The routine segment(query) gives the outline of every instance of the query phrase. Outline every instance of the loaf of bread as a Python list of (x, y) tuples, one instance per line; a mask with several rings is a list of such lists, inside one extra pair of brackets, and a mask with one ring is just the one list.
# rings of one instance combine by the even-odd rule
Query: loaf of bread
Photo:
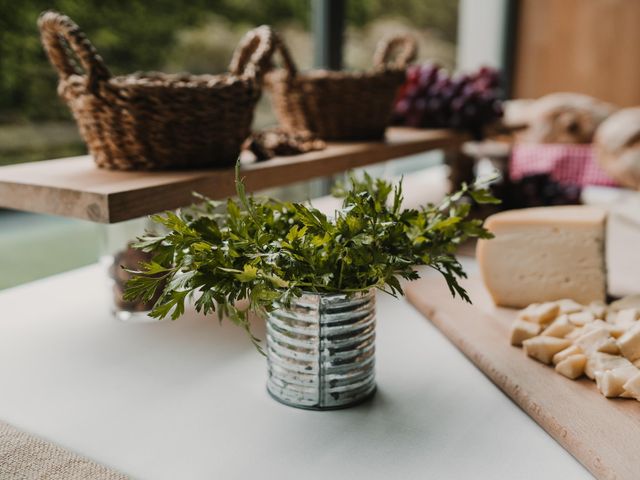
[(529, 127), (521, 134), (519, 141), (528, 143), (575, 144), (591, 143), (597, 128), (605, 119), (615, 111), (615, 107), (589, 96), (575, 93), (553, 93), (540, 98), (529, 105), (527, 114)]
[(622, 109), (611, 116), (601, 124), (596, 133), (594, 141), (597, 160), (604, 170), (615, 180), (622, 185), (634, 189), (640, 190), (640, 107)]

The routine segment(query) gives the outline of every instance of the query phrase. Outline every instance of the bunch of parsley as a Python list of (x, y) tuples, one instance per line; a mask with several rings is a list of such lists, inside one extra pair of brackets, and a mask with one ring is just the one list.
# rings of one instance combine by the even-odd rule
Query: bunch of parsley
[(361, 180), (351, 177), (347, 188), (339, 186), (333, 194), (343, 199), (342, 206), (331, 218), (309, 205), (247, 196), (243, 184), (236, 174), (237, 199), (228, 199), (226, 204), (199, 197), (202, 203), (176, 213), (169, 212), (151, 217), (169, 233), (160, 235), (149, 233), (139, 239), (136, 247), (154, 254), (153, 261), (142, 264), (128, 284), (126, 298), (150, 300), (159, 288), (162, 292), (150, 314), (158, 319), (170, 316), (175, 319), (182, 315), (188, 298), (194, 298), (196, 310), (203, 313), (217, 312), (220, 319), (226, 317), (246, 330), (256, 345), (258, 341), (251, 333), (248, 312), (253, 311), (263, 314), (301, 295), (303, 291), (328, 293), (335, 292), (357, 292), (376, 288), (394, 296), (403, 294), (399, 279), (415, 280), (419, 276), (414, 266), (426, 265), (442, 273), (452, 294), (471, 301), (457, 280), (466, 275), (454, 254), (461, 243), (472, 237), (490, 238), (491, 234), (483, 227), (481, 220), (469, 219), (471, 205), (465, 198), (470, 198), (479, 203), (493, 203), (497, 201), (481, 183), (466, 185), (437, 205), (430, 204), (419, 210), (402, 208), (402, 182), (394, 188), (389, 182), (366, 175)]

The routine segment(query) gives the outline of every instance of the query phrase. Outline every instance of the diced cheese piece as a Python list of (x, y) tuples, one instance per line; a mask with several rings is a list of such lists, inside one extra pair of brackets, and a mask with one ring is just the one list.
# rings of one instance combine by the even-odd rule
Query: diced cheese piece
[(591, 329), (575, 340), (574, 344), (578, 346), (587, 354), (598, 352), (613, 354), (618, 354), (620, 351), (616, 342), (605, 328), (600, 327), (598, 328)]
[(538, 336), (523, 341), (523, 346), (526, 354), (531, 357), (543, 363), (550, 364), (554, 355), (563, 350), (571, 345), (570, 341), (554, 337)]
[(575, 379), (581, 376), (584, 372), (585, 366), (587, 361), (587, 357), (583, 354), (575, 354), (569, 356), (560, 362), (555, 366), (555, 370), (559, 373), (566, 377), (571, 379)]
[(604, 371), (631, 364), (628, 360), (621, 356), (598, 352), (597, 352), (588, 356), (585, 368), (585, 373), (591, 380), (595, 379), (595, 373), (598, 371)]
[(622, 355), (631, 361), (634, 361), (640, 359), (640, 322), (635, 322), (632, 327), (627, 330), (617, 341)]
[(607, 308), (604, 302), (597, 301), (589, 303), (588, 310), (593, 314), (596, 319), (600, 319), (604, 320), (606, 318)]
[(572, 345), (554, 355), (552, 359), (553, 364), (556, 365), (572, 355), (581, 354), (583, 353), (582, 349), (576, 345)]
[(568, 334), (576, 328), (573, 324), (569, 322), (567, 315), (561, 315), (554, 320), (541, 334), (545, 336), (551, 336), (560, 338), (564, 338)]
[(544, 325), (552, 322), (556, 317), (559, 311), (559, 306), (554, 302), (546, 302), (548, 303), (538, 304), (535, 303), (530, 305), (518, 314), (518, 318), (525, 321), (536, 323)]
[(592, 324), (589, 324), (583, 327), (579, 327), (575, 329), (571, 332), (565, 336), (565, 338), (574, 341), (578, 338), (583, 335), (587, 332), (593, 329)]
[(531, 338), (539, 334), (542, 328), (542, 326), (536, 323), (529, 322), (522, 320), (518, 319), (513, 322), (511, 333), (511, 345), (516, 346), (521, 346), (523, 341), (527, 339)]
[(638, 318), (638, 310), (634, 308), (627, 308), (629, 309), (618, 310), (613, 323), (618, 324), (631, 324), (635, 322)]
[(630, 327), (631, 326), (625, 325), (613, 325), (607, 324), (606, 328), (610, 334), (613, 338), (617, 339), (623, 335)]
[(566, 314), (578, 312), (582, 311), (586, 308), (584, 306), (571, 299), (563, 299), (556, 301), (560, 308), (560, 314)]
[(583, 326), (594, 321), (596, 317), (589, 311), (584, 311), (578, 312), (568, 314), (568, 319), (573, 325), (578, 326)]
[(485, 222), (485, 226), (494, 233), (495, 239), (478, 241), (477, 255), (483, 279), (495, 303), (502, 306), (521, 308), (530, 304), (569, 298), (579, 303), (588, 304), (593, 301), (605, 301), (606, 283), (604, 252), (604, 230), (606, 211), (600, 208), (583, 206), (558, 206), (506, 211), (490, 216)]
[(640, 372), (627, 381), (623, 386), (624, 390), (631, 396), (637, 400), (640, 400)]
[(625, 310), (625, 309), (634, 308), (640, 311), (640, 294), (631, 295), (626, 296), (609, 304), (609, 308), (614, 311)]
[[(582, 328), (582, 333), (586, 333), (588, 331), (599, 328), (603, 328), (608, 331), (611, 336), (616, 339), (626, 332), (630, 325), (618, 325), (609, 323), (599, 319), (596, 319), (595, 321), (589, 324)], [(572, 339), (574, 340), (579, 337), (579, 335)]]
[(595, 376), (597, 387), (604, 396), (609, 398), (621, 396), (625, 393), (624, 384), (640, 372), (637, 367), (630, 364), (629, 365), (625, 365), (609, 370), (596, 372)]

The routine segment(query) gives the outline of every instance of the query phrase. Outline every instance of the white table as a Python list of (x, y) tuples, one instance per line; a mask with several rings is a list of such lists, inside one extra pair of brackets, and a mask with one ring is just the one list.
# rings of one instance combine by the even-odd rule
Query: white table
[(265, 390), (266, 360), (256, 352), (240, 330), (230, 324), (190, 314), (181, 320), (142, 324), (119, 323), (109, 316), (102, 286), (103, 272), (96, 265), (0, 292), (0, 419), (137, 478), (159, 480), (276, 478), (327, 479), (491, 479), (590, 478), (589, 473), (488, 380), (429, 323), (405, 301), (378, 295), (377, 394), (371, 402), (351, 409), (329, 412), (303, 411), (281, 405), (270, 398)]

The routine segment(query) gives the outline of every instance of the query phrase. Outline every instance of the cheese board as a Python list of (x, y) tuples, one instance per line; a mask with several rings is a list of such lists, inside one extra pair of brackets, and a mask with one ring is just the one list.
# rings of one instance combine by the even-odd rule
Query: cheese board
[[(604, 398), (598, 391), (594, 383), (587, 379), (573, 381), (555, 373), (552, 368), (528, 358), (522, 350), (510, 345), (510, 329), (518, 310), (496, 307), (479, 276), (472, 276), (463, 282), (474, 304), (468, 304), (457, 298), (452, 298), (444, 282), (434, 275), (409, 284), (405, 289), (408, 300), (475, 364), (491, 380), (595, 476), (600, 479), (632, 480), (640, 478), (640, 403), (632, 400)], [(515, 442), (519, 432), (513, 432)]]

